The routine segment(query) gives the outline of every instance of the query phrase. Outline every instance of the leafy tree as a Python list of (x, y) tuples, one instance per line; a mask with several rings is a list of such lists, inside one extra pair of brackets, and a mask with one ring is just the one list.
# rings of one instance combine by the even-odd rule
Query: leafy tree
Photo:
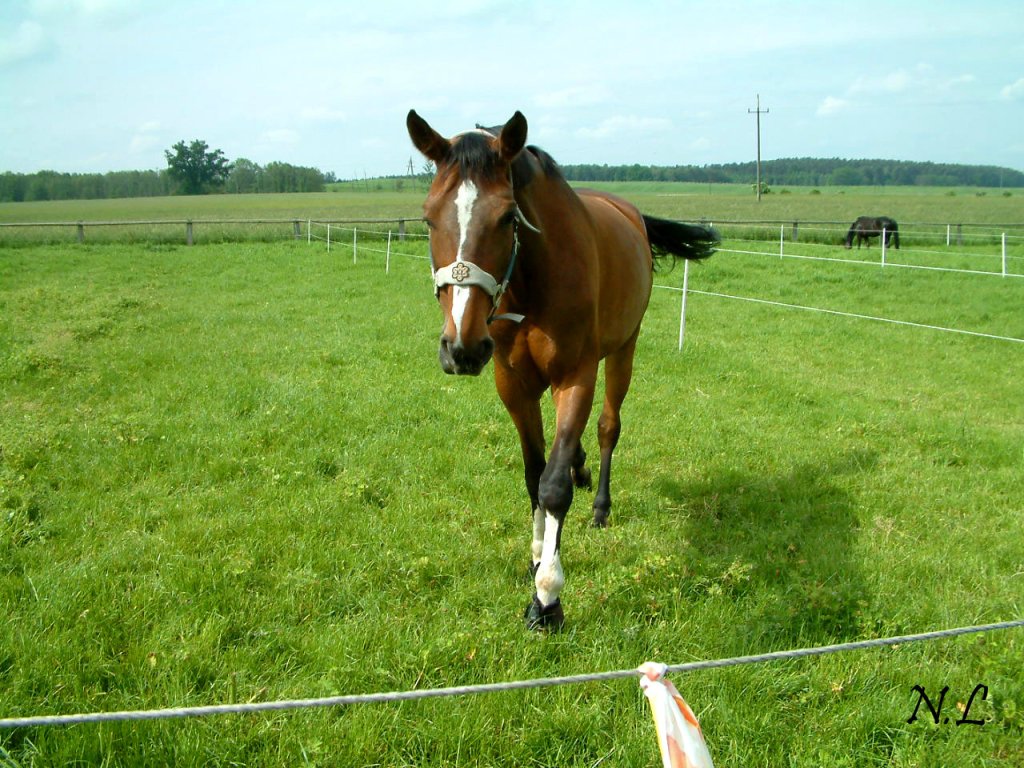
[(256, 163), (245, 158), (239, 158), (232, 166), (227, 182), (227, 191), (231, 193), (256, 193), (261, 191), (261, 178), (264, 170)]
[(181, 140), (165, 153), (168, 164), (168, 173), (179, 185), (179, 191), (183, 194), (190, 195), (207, 193), (213, 188), (223, 186), (231, 170), (231, 165), (221, 150), (210, 151), (207, 142), (200, 140), (193, 140), (190, 145)]

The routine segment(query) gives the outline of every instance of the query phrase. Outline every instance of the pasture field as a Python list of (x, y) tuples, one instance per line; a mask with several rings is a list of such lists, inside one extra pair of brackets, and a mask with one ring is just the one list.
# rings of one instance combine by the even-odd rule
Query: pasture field
[[(800, 240), (840, 244), (850, 222), (860, 215), (888, 215), (900, 222), (904, 239), (911, 245), (931, 244), (944, 239), (946, 227), (964, 223), (968, 246), (973, 231), (992, 235), (1006, 230), (1018, 243), (1024, 234), (1024, 190), (887, 187), (827, 187), (820, 190), (793, 187), (766, 195), (759, 204), (747, 186), (620, 182), (588, 184), (623, 195), (651, 215), (688, 220), (704, 220), (716, 223), (727, 237), (778, 237), (777, 227), (755, 232), (720, 223), (742, 221), (803, 222)], [(419, 219), (425, 188), (418, 182), (392, 180), (375, 182), (337, 184), (332, 192), (301, 194), (224, 195), (107, 200), (0, 203), (0, 246), (75, 242), (75, 227), (10, 228), (1, 225), (15, 223), (195, 220), (194, 242), (280, 241), (293, 236), (292, 221), (388, 218)], [(115, 242), (127, 244), (140, 241), (169, 244), (184, 243), (184, 228), (179, 224), (87, 227), (87, 243)], [(207, 223), (203, 222), (248, 219), (281, 220), (273, 225)], [(410, 232), (425, 231), (415, 220), (409, 224)], [(807, 222), (835, 222), (831, 226), (811, 225)]]
[[(629, 668), (648, 660), (678, 663), (1021, 618), (1024, 589), (1024, 412), (1021, 408), (1024, 344), (747, 303), (705, 294), (690, 295), (685, 351), (676, 351), (681, 268), (661, 273), (641, 338), (614, 476), (611, 528), (589, 529), (589, 494), (579, 491), (564, 538), (566, 630), (554, 635), (526, 633), (519, 618), (532, 590), (528, 574), (530, 523), (517, 440), (487, 372), (477, 379), (445, 378), (436, 364), (438, 314), (419, 242), (405, 242), (385, 273), (381, 255), (286, 240), (273, 243), (27, 245), (0, 251), (0, 717), (276, 700), (517, 680)], [(623, 681), (470, 697), (257, 715), (0, 731), (0, 765), (651, 766), (659, 761), (648, 706), (634, 681)], [(1024, 633), (1008, 632), (677, 676), (673, 680), (698, 714), (717, 765), (1021, 765), (1024, 755)], [(1022, 280), (722, 253), (689, 271), (692, 288), (1024, 339)], [(922, 705), (913, 724), (917, 684), (933, 698), (950, 686), (938, 724)], [(988, 686), (968, 712), (984, 725), (955, 724), (976, 685)], [(584, 445), (597, 456), (592, 428)]]

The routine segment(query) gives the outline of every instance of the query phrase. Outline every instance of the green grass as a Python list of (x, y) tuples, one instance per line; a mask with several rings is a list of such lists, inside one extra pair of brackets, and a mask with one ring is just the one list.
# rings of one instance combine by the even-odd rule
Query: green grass
[[(685, 352), (676, 352), (679, 294), (656, 290), (641, 339), (616, 467), (612, 527), (600, 532), (587, 527), (589, 494), (579, 493), (564, 539), (566, 632), (550, 636), (525, 633), (519, 617), (532, 589), (526, 573), (530, 533), (517, 439), (489, 379), (446, 378), (436, 365), (437, 314), (424, 261), (394, 256), (389, 277), (378, 254), (283, 242), (179, 247), (163, 244), (0, 248), (0, 611), (0, 716), (245, 702), (478, 683), (628, 668), (650, 659), (676, 663), (1021, 617), (1023, 552), (1018, 505), (1024, 494), (1024, 430), (1019, 397), (1024, 345), (691, 295)], [(13, 765), (653, 765), (657, 760), (653, 723), (636, 683), (623, 681), (527, 692), (283, 714), (0, 731), (0, 754)], [(1019, 765), (1024, 756), (1024, 636), (1008, 633), (681, 676), (674, 681), (698, 714), (718, 765)], [(692, 288), (1024, 338), (1020, 281), (721, 253), (691, 271)], [(916, 705), (915, 683), (934, 697), (948, 683), (947, 716), (981, 683), (990, 689), (970, 710), (985, 726), (906, 722)], [(679, 286), (679, 267), (658, 282)], [(400, 251), (424, 255), (413, 240)]]

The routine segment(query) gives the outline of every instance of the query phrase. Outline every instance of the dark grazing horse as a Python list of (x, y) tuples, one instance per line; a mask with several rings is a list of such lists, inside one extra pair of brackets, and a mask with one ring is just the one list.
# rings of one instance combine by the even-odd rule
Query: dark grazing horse
[(862, 216), (855, 220), (848, 231), (845, 242), (845, 246), (848, 250), (852, 247), (854, 238), (856, 238), (858, 250), (864, 242), (870, 247), (870, 239), (881, 236), (884, 230), (885, 236), (885, 246), (892, 245), (899, 250), (899, 235), (897, 222), (891, 218), (883, 216), (879, 217), (870, 217)]
[[(594, 402), (599, 361), (604, 360), (605, 398), (597, 430), (601, 457), (598, 489), (593, 502), (593, 525), (606, 526), (611, 506), (609, 479), (613, 451), (620, 435), (620, 409), (629, 387), (637, 338), (652, 289), (653, 253), (697, 260), (711, 255), (717, 235), (709, 229), (644, 216), (623, 199), (599, 191), (573, 191), (550, 156), (536, 147), (526, 147), (527, 121), (519, 111), (500, 129), (467, 131), (448, 140), (413, 111), (408, 112), (407, 127), (414, 146), (437, 167), (424, 206), (424, 218), (429, 228), (434, 290), (444, 316), (438, 356), (444, 373), (478, 375), (493, 356), (496, 387), (519, 433), (532, 514), (532, 566), (536, 591), (524, 614), (528, 628), (560, 628), (564, 619), (559, 596), (565, 581), (559, 555), (563, 524), (576, 487), (591, 487), (591, 477), (581, 439)], [(547, 457), (540, 399), (550, 388), (557, 414), (553, 442)]]

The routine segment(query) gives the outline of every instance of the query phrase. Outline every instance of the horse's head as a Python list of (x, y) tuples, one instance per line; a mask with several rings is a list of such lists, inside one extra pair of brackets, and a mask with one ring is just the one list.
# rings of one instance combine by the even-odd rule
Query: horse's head
[(439, 354), (440, 364), (445, 373), (478, 375), (490, 359), (495, 345), (487, 329), (511, 275), (518, 246), (517, 221), (525, 221), (514, 200), (510, 171), (511, 163), (522, 150), (526, 142), (527, 122), (519, 111), (496, 134), (481, 130), (461, 134), (449, 140), (439, 134), (413, 110), (409, 112), (407, 120), (408, 133), (417, 149), (436, 165), (436, 173), (424, 205), (424, 219), (430, 228), (430, 248), (436, 295), (444, 315)]

